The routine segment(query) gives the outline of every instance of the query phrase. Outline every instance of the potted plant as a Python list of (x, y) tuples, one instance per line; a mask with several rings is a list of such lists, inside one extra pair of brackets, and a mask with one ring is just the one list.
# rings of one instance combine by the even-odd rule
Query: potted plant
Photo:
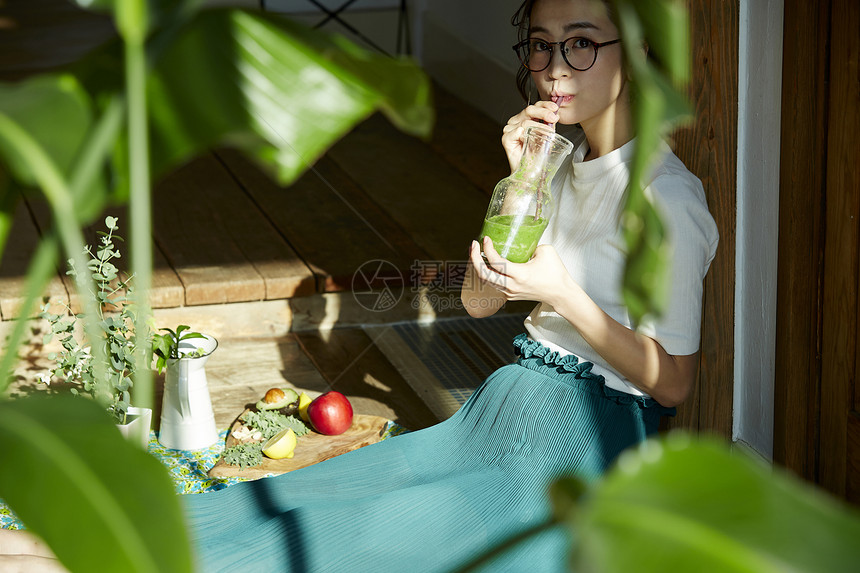
[[(51, 313), (47, 303), (42, 307), (40, 316), (50, 324), (50, 330), (42, 340), (47, 345), (56, 335), (61, 346), (61, 351), (49, 354), (48, 358), (54, 361), (55, 367), (37, 377), (48, 386), (55, 380), (71, 385), (70, 392), (76, 395), (83, 394), (101, 403), (113, 418), (124, 437), (147, 448), (151, 423), (151, 409), (131, 406), (130, 390), (133, 385), (135, 370), (134, 350), (137, 339), (134, 304), (131, 299), (133, 289), (130, 276), (120, 271), (113, 262), (122, 256), (115, 243), (123, 239), (116, 233), (119, 229), (117, 218), (109, 216), (104, 221), (107, 231), (99, 231), (100, 239), (98, 247), (86, 246), (87, 270), (91, 275), (96, 287), (83, 295), (91, 297), (95, 303), (99, 338), (95, 340), (86, 337), (79, 323), (84, 320), (84, 313), (73, 311), (71, 304), (65, 305), (63, 314)], [(105, 361), (99, 364), (95, 359), (91, 347), (95, 344), (101, 345)], [(69, 259), (67, 274), (73, 277), (79, 272), (73, 259)]]
[(219, 440), (209, 393), (205, 369), (205, 364), (218, 345), (214, 337), (191, 331), (189, 325), (180, 325), (176, 329), (162, 328), (165, 334), (155, 334), (152, 338), (152, 352), (156, 360), (156, 368), (159, 373), (166, 370), (158, 441), (164, 446), (172, 449), (195, 450), (210, 447)]

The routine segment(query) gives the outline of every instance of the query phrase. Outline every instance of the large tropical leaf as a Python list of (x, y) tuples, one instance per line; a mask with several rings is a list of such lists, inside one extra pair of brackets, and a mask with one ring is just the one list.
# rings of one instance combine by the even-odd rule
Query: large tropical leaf
[[(30, 80), (12, 84), (0, 83), (0, 113), (13, 121), (45, 150), (62, 172), (68, 172), (92, 122), (92, 114), (89, 104), (89, 98), (72, 76), (36, 76)], [(30, 186), (36, 183), (35, 177), (13, 148), (0, 137), (0, 147), (15, 177)]]
[[(21, 152), (21, 137), (15, 134), (24, 134), (30, 144), (37, 145), (54, 164), (60, 173), (68, 177), (76, 168), (91, 131), (94, 127), (92, 103), (89, 96), (74, 76), (68, 74), (37, 76), (14, 84), (0, 83), (0, 160), (7, 164), (10, 172), (24, 186), (35, 186), (38, 180), (30, 162), (26, 161)], [(102, 211), (106, 195), (106, 184), (103, 177), (97, 175), (89, 178), (87, 185), (76, 186), (73, 194), (78, 220), (88, 222)]]
[(12, 180), (0, 162), (0, 263), (3, 259), (2, 255), (14, 221), (15, 211), (20, 198), (20, 194), (13, 184)]
[[(663, 224), (653, 204), (645, 197), (642, 186), (651, 159), (658, 148), (660, 138), (669, 127), (678, 125), (691, 116), (689, 103), (675, 90), (689, 79), (690, 67), (689, 26), (684, 2), (678, 0), (614, 0), (627, 61), (632, 79), (632, 101), (637, 141), (630, 169), (630, 178), (621, 223), (628, 253), (622, 283), (622, 297), (632, 321), (636, 326), (647, 316), (658, 317), (663, 313), (668, 297), (670, 255)], [(645, 45), (650, 53), (650, 58), (645, 58)]]
[(344, 40), (332, 41), (326, 36), (276, 16), (233, 10), (213, 10), (199, 13), (158, 57), (148, 86), (152, 128), (152, 159), (155, 166), (174, 164), (215, 143), (228, 143), (242, 148), (260, 162), (271, 167), (281, 184), (293, 181), (334, 142), (379, 107), (400, 127), (418, 134), (428, 134), (431, 124), (428, 78), (413, 64), (358, 50)]
[[(247, 153), (283, 184), (292, 182), (349, 129), (378, 109), (400, 129), (419, 136), (428, 136), (433, 122), (430, 81), (417, 64), (365, 51), (345, 39), (302, 26), (278, 15), (230, 9), (214, 9), (191, 14), (180, 24), (155, 32), (147, 45), (150, 64), (147, 93), (151, 132), (151, 164), (156, 177), (213, 145), (232, 145)], [(94, 97), (121, 88), (122, 45), (118, 41), (88, 56), (74, 70)]]
[(187, 535), (178, 500), (167, 472), (155, 458), (124, 439), (100, 406), (85, 398), (67, 396), (35, 397), (0, 402), (0, 495), (30, 530), (45, 539), (62, 563), (72, 571), (186, 572), (192, 569)]
[[(849, 507), (776, 468), (769, 468), (745, 455), (730, 451), (724, 443), (709, 439), (693, 439), (681, 433), (662, 439), (650, 441), (621, 455), (616, 467), (584, 496), (579, 481), (557, 483), (556, 498), (563, 507), (572, 508), (571, 500), (578, 500), (575, 510), (568, 513), (576, 549), (573, 569), (579, 571), (705, 571), (761, 573), (774, 572), (855, 572), (860, 559), (860, 515)], [(570, 483), (570, 495), (563, 495)]]

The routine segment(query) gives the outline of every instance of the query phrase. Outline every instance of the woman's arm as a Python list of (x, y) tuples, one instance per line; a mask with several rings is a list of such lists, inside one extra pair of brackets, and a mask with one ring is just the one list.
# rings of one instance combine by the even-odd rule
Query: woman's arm
[(576, 328), (591, 347), (621, 374), (641, 390), (647, 393), (663, 406), (672, 407), (678, 405), (684, 401), (693, 385), (698, 367), (698, 353), (684, 356), (671, 355), (654, 339), (636, 332), (619, 323), (607, 314), (575, 283), (570, 279), (550, 303), (556, 311)]
[(614, 368), (632, 383), (664, 406), (676, 406), (686, 398), (694, 382), (698, 364), (698, 354), (683, 356), (671, 356), (655, 340), (633, 331), (616, 321), (603, 311), (570, 276), (554, 249), (548, 245), (539, 246), (534, 256), (528, 263), (514, 264), (503, 259), (494, 249), (491, 241), (485, 239), (484, 250), (489, 267), (473, 249), (471, 260), (478, 277), (497, 290), (505, 300), (534, 300), (548, 303), (577, 330), (594, 350)]

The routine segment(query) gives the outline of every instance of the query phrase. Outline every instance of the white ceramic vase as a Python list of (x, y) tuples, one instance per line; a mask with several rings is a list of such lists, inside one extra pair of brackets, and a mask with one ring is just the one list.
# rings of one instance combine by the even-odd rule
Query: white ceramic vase
[(210, 336), (200, 339), (189, 339), (181, 341), (179, 347), (180, 353), (192, 352), (201, 347), (205, 353), (201, 356), (191, 356), (178, 359), (168, 360), (163, 397), (159, 436), (159, 443), (168, 448), (182, 450), (196, 450), (210, 447), (219, 441), (204, 367), (210, 355), (217, 347), (217, 340)]
[(126, 424), (117, 424), (117, 426), (124, 437), (131, 442), (138, 444), (145, 450), (147, 450), (150, 434), (152, 410), (148, 408), (129, 407), (127, 413), (129, 418)]

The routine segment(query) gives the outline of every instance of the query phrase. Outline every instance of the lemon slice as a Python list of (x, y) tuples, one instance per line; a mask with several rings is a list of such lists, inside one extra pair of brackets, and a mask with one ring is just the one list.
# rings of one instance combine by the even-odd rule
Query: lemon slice
[(306, 393), (302, 392), (299, 397), (298, 409), (300, 416), (305, 422), (310, 422), (307, 414), (307, 409), (310, 404), (312, 400)]
[(262, 453), (269, 458), (274, 459), (292, 458), (294, 454), (294, 450), (296, 446), (297, 440), (295, 433), (292, 428), (286, 428), (266, 441), (262, 448)]

